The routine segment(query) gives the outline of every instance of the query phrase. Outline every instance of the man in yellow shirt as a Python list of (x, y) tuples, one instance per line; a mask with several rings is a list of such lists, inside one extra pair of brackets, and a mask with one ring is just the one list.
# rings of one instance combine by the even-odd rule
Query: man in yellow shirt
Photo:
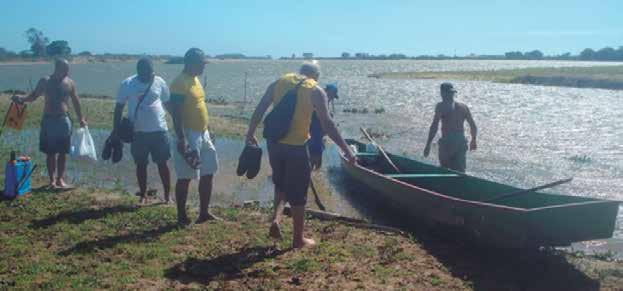
[(203, 86), (197, 77), (203, 74), (206, 62), (204, 52), (197, 48), (190, 48), (184, 56), (184, 70), (172, 83), (170, 87), (171, 92), (169, 109), (172, 117), (177, 138), (177, 149), (174, 154), (175, 166), (177, 176), (176, 191), (178, 218), (179, 223), (185, 225), (190, 223), (186, 210), (186, 206), (189, 184), (191, 179), (199, 179), (199, 216), (196, 223), (200, 223), (210, 220), (220, 219), (209, 212), (209, 205), (213, 182), (213, 175), (217, 172), (218, 166), (217, 154), (208, 130), (208, 113)]
[(296, 90), (296, 103), (287, 134), (281, 139), (267, 141), (270, 162), (273, 172), (273, 181), (275, 185), (275, 206), (272, 225), (269, 233), (272, 238), (281, 238), (279, 223), (286, 199), (292, 207), (293, 225), (293, 248), (300, 248), (315, 244), (314, 240), (304, 237), (304, 221), (307, 192), (311, 178), (311, 169), (308, 150), (306, 144), (310, 137), (310, 126), (314, 110), (323, 128), (328, 135), (341, 149), (349, 162), (354, 163), (356, 159), (337, 129), (328, 112), (327, 96), (324, 90), (318, 86), (317, 81), (320, 74), (320, 67), (315, 63), (304, 63), (298, 74), (286, 74), (269, 86), (257, 107), (251, 119), (246, 139), (247, 144), (257, 145), (258, 141), (255, 137), (255, 132), (266, 111), (271, 105), (275, 106), (292, 90)]

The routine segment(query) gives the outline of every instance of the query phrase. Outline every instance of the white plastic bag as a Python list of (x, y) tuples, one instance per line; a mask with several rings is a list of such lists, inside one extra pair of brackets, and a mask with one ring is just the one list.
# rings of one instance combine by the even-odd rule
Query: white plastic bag
[(72, 136), (72, 140), (71, 155), (76, 158), (97, 161), (97, 155), (96, 151), (92, 137), (89, 132), (88, 127), (84, 127), (82, 128), (78, 128)]

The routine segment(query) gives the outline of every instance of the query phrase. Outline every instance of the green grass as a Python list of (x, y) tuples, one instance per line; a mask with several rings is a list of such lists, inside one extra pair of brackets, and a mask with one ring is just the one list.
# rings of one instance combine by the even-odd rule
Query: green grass
[(288, 218), (284, 224), (284, 240), (276, 243), (267, 238), (269, 210), (254, 208), (217, 208), (213, 210), (226, 221), (181, 228), (176, 225), (176, 212), (173, 206), (155, 205), (135, 207), (136, 197), (91, 189), (62, 193), (38, 192), (29, 197), (0, 203), (0, 289), (4, 285), (21, 289), (144, 289), (223, 287), (234, 289), (253, 289), (270, 287), (326, 289), (347, 288), (354, 280), (366, 288), (397, 288), (401, 286), (418, 289), (426, 287), (430, 284), (403, 278), (425, 269), (440, 278), (440, 285), (456, 289), (464, 289), (463, 282), (442, 269), (438, 264), (418, 266), (406, 257), (388, 262), (375, 250), (386, 248), (388, 244), (393, 248), (399, 248), (411, 258), (418, 257), (434, 263), (435, 259), (405, 237), (384, 234), (350, 227), (332, 222), (308, 220), (308, 233), (320, 243), (315, 247), (299, 251), (290, 250), (291, 225)]
[(453, 71), (431, 72), (391, 72), (373, 74), (369, 77), (395, 79), (428, 79), (451, 80), (490, 81), (505, 83), (520, 83), (542, 85), (597, 88), (612, 89), (623, 89), (623, 66), (595, 66), (591, 67), (573, 67), (551, 68), (532, 68), (501, 70), (479, 71)]
[[(81, 105), (84, 116), (85, 115), (90, 128), (96, 128), (111, 129), (115, 102), (111, 99), (81, 98)], [(248, 121), (242, 118), (237, 118), (231, 114), (210, 114), (210, 129), (213, 134), (224, 136), (244, 136), (246, 132)], [(37, 101), (28, 104), (27, 111), (28, 116), (25, 125), (26, 128), (37, 128), (40, 126), (43, 109), (43, 98), (39, 98)], [(10, 103), (10, 95), (0, 95), (0, 114), (4, 115)], [(218, 108), (220, 112), (234, 112), (235, 110), (232, 106), (212, 105), (208, 105), (208, 108)], [(75, 112), (72, 107), (70, 111), (73, 120), (77, 123)], [(171, 130), (173, 126), (169, 117), (168, 123)]]

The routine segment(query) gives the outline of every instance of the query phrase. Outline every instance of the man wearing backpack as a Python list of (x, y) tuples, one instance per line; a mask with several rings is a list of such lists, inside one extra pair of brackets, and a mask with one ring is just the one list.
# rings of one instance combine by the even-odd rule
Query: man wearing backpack
[(139, 189), (140, 203), (144, 203), (146, 199), (147, 183), (147, 169), (150, 154), (153, 162), (157, 165), (164, 192), (164, 201), (169, 204), (170, 180), (170, 172), (167, 163), (171, 156), (166, 118), (164, 106), (169, 100), (169, 89), (165, 81), (160, 77), (155, 75), (152, 61), (147, 58), (141, 58), (137, 63), (137, 74), (125, 79), (121, 84), (119, 89), (114, 112), (114, 123), (110, 142), (119, 142), (119, 131), (123, 110), (127, 102), (128, 106), (128, 117), (133, 125), (133, 136), (131, 144), (131, 153), (136, 165), (136, 173)]
[[(316, 113), (323, 129), (334, 142), (339, 146), (350, 163), (355, 163), (356, 159), (337, 129), (328, 112), (327, 96), (324, 90), (318, 86), (317, 81), (320, 74), (320, 69), (317, 63), (304, 63), (300, 69), (299, 74), (291, 73), (283, 76), (269, 86), (257, 107), (251, 119), (246, 139), (247, 144), (255, 145), (259, 144), (254, 134), (258, 125), (269, 107), (273, 104), (273, 113), (281, 102), (293, 94), (296, 102), (292, 109), (291, 118), (287, 120), (285, 136), (275, 139), (270, 137), (267, 141), (270, 162), (273, 172), (273, 181), (275, 185), (275, 203), (273, 219), (269, 233), (271, 237), (281, 239), (281, 234), (279, 225), (285, 202), (289, 202), (292, 208), (293, 226), (293, 248), (299, 248), (314, 245), (314, 240), (304, 237), (304, 227), (305, 207), (311, 176), (311, 169), (309, 155), (306, 144), (310, 137), (310, 127), (313, 113)], [(272, 136), (272, 132), (267, 132), (267, 122), (265, 122), (265, 136)]]

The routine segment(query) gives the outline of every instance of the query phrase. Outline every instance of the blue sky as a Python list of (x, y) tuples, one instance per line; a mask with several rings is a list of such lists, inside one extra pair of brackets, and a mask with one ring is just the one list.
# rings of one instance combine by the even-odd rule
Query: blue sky
[(273, 0), (253, 1), (231, 0), (215, 1), (183, 0), (109, 0), (105, 1), (85, 0), (8, 0), (2, 2), (0, 34), (0, 47), (18, 51), (28, 48), (23, 32), (30, 27), (41, 29), (52, 40), (61, 39), (68, 40), (74, 52), (86, 50), (94, 52), (165, 54), (181, 55), (188, 47), (197, 46), (212, 54), (240, 52), (249, 55), (270, 55), (277, 57), (310, 52), (322, 56), (338, 56), (341, 52), (400, 53), (411, 55), (432, 54), (463, 55), (471, 53), (484, 54), (500, 54), (507, 51), (540, 49), (547, 54), (576, 53), (587, 47), (597, 48), (623, 45), (623, 0), (591, 1), (552, 0), (506, 1), (476, 0), (451, 1), (363, 0)]

